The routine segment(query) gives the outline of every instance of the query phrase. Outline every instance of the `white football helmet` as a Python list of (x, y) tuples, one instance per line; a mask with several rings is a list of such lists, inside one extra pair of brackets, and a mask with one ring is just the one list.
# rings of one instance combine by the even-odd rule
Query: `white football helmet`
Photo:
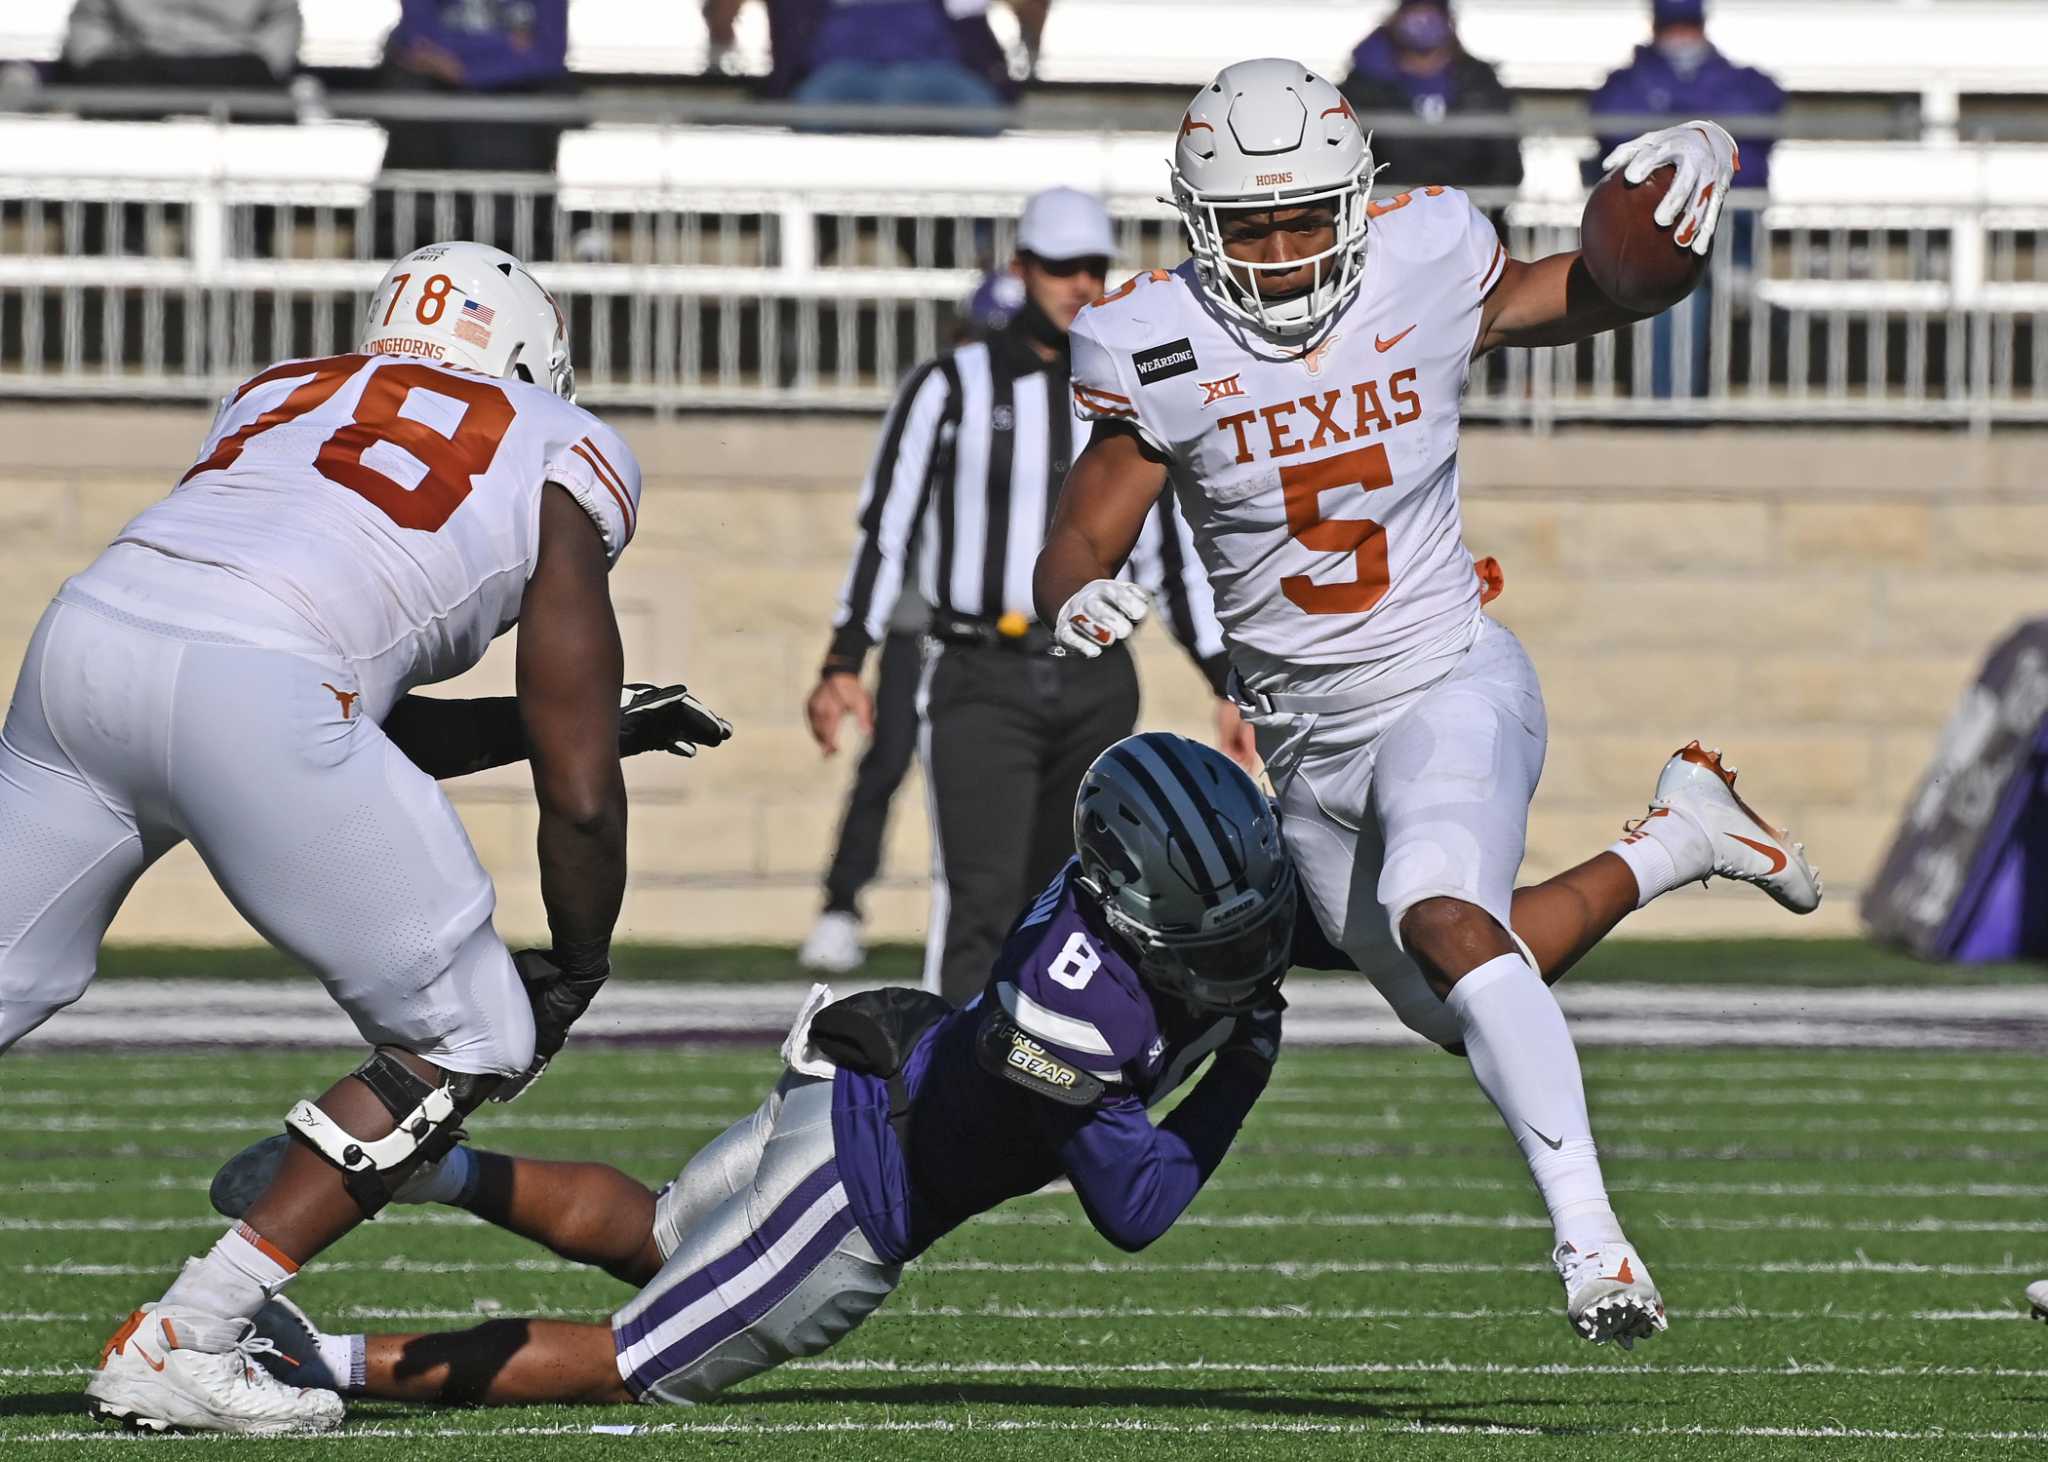
[(565, 316), (556, 301), (515, 256), (490, 246), (470, 241), (448, 241), (419, 248), (393, 263), (373, 293), (358, 350), (364, 353), (418, 356), (497, 377), (515, 377), (548, 387), (564, 399), (574, 401), (575, 383)]
[[(1173, 201), (1181, 215), (1205, 293), (1219, 311), (1265, 334), (1285, 338), (1310, 334), (1340, 311), (1361, 285), (1368, 222), (1367, 201), (1375, 169), (1371, 149), (1347, 100), (1329, 81), (1293, 60), (1267, 58), (1231, 64), (1195, 97), (1184, 116), (1170, 166)], [(1321, 203), (1334, 206), (1337, 233), (1332, 248), (1306, 259), (1275, 264), (1225, 260), (1219, 211), (1289, 208)], [(1267, 301), (1246, 276), (1297, 269), (1307, 262), (1315, 266), (1313, 288), (1290, 299)]]

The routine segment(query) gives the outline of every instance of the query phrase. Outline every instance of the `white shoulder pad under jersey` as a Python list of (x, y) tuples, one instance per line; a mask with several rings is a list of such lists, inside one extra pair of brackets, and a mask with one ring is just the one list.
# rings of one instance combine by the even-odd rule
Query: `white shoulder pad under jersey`
[(352, 355), (282, 363), (249, 379), (224, 402), (198, 458), (171, 495), (130, 522), (117, 539), (220, 567), (268, 590), (357, 665), (367, 709), (379, 715), (409, 687), (448, 678), (474, 665), (492, 640), (513, 624), (536, 559), (541, 494), (550, 481), (568, 491), (590, 517), (614, 563), (636, 528), (640, 488), (639, 465), (624, 440), (587, 411), (527, 382), (489, 378), (420, 360)]
[(1375, 203), (1361, 288), (1349, 305), (1317, 336), (1283, 345), (1257, 336), (1206, 308), (1192, 263), (1138, 280), (1084, 310), (1074, 328), (1073, 376), (1077, 411), (1088, 417), (1128, 420), (1168, 459), (1172, 484), (1199, 546), (1236, 667), (1257, 690), (1280, 690), (1337, 670), (1387, 663), (1456, 635), (1478, 613), (1479, 587), (1461, 538), (1456, 457), (1460, 407), (1484, 300), (1505, 270), (1505, 253), (1490, 222), (1456, 189), (1426, 189)]

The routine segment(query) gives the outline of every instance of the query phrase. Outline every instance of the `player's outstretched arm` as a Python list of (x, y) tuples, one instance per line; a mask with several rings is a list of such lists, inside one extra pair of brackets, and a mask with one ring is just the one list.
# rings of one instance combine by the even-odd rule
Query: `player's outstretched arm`
[(1134, 1095), (1082, 1111), (1047, 1112), (1046, 1119), (1067, 1126), (1058, 1146), (1060, 1160), (1092, 1225), (1116, 1247), (1134, 1253), (1159, 1238), (1177, 1221), (1225, 1156), (1247, 1114), (1265, 1087), (1278, 1054), (1282, 1006), (1278, 1003), (1243, 1017), (1194, 1090), (1155, 1127)]
[[(1505, 345), (1526, 347), (1567, 344), (1650, 317), (1649, 313), (1629, 309), (1602, 293), (1580, 250), (1529, 262), (1510, 260), (1485, 302), (1475, 356)], [(1638, 186), (1659, 169), (1670, 165), (1674, 173), (1653, 217), (1657, 228), (1671, 230), (1671, 245), (1704, 257), (1710, 250), (1727, 193), (1740, 163), (1733, 139), (1713, 122), (1696, 121), (1633, 138), (1610, 153), (1602, 165), (1610, 171), (1620, 169), (1625, 185)], [(1618, 261), (1602, 262), (1603, 276), (1611, 278)]]
[(608, 590), (606, 549), (592, 521), (567, 492), (550, 484), (543, 492), (537, 563), (523, 596), (516, 664), (518, 700), (540, 813), (537, 844), (543, 897), (554, 942), (554, 963), (577, 979), (602, 972), (622, 900), (626, 873), (627, 802), (618, 749), (624, 652)]
[[(529, 759), (530, 752), (516, 697), (442, 698), (409, 694), (400, 699), (382, 724), (386, 736), (421, 770), (438, 780), (468, 775)], [(622, 758), (658, 751), (685, 757), (693, 757), (699, 748), (719, 746), (732, 735), (732, 726), (680, 684), (663, 686), (629, 682), (622, 692), (619, 743)]]
[(1144, 524), (1166, 483), (1166, 466), (1148, 455), (1136, 431), (1116, 423), (1100, 423), (1068, 473), (1048, 536), (1035, 565), (1033, 584), (1035, 606), (1062, 646), (1090, 657), (1131, 632), (1146, 609), (1143, 590), (1115, 580), (1143, 532)]
[(1597, 288), (1579, 250), (1531, 261), (1507, 260), (1500, 279), (1484, 305), (1475, 357), (1504, 346), (1523, 348), (1568, 344), (1648, 318), (1609, 299)]

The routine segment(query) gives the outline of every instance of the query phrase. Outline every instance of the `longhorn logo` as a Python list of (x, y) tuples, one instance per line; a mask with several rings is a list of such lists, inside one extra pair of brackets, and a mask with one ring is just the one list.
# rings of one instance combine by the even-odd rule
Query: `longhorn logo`
[(345, 692), (323, 681), (322, 686), (334, 696), (340, 705), (343, 721), (352, 720), (353, 705), (360, 699), (360, 692)]

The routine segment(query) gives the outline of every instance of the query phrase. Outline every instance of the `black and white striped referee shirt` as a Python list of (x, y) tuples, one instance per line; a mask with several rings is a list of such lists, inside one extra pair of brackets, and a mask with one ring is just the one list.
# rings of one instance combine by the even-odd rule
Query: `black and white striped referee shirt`
[[(1067, 359), (1045, 360), (1013, 329), (945, 352), (910, 373), (892, 406), (859, 503), (859, 536), (842, 592), (830, 652), (831, 666), (857, 670), (870, 646), (882, 636), (915, 554), (915, 585), (938, 619), (997, 621), (1010, 614), (1036, 624), (1030, 581), (1068, 468), (1093, 429), (1071, 413)], [(1203, 668), (1220, 694), (1228, 664), (1210, 590), (1189, 530), (1169, 494), (1162, 494), (1123, 573), (1153, 593), (1173, 634)]]

